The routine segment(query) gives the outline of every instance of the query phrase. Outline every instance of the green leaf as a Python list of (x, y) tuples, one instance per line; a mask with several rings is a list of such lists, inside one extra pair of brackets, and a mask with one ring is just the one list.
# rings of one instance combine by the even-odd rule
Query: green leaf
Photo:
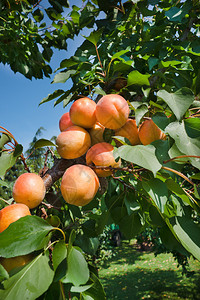
[(144, 105), (138, 106), (140, 107), (136, 109), (135, 113), (135, 117), (137, 126), (139, 125), (140, 121), (144, 115), (148, 112), (148, 108), (146, 104), (142, 104)]
[(87, 295), (91, 297), (96, 300), (106, 300), (106, 296), (102, 285), (99, 279), (95, 274), (91, 272), (90, 278), (88, 283), (90, 283), (92, 284), (91, 288), (87, 289), (83, 294), (83, 295)]
[(200, 238), (199, 240), (200, 233), (200, 229), (199, 224), (195, 224), (192, 219), (190, 215), (186, 215), (181, 217), (176, 217), (174, 218), (170, 221), (173, 227), (173, 229), (179, 239), (181, 243), (187, 251), (191, 253), (194, 257), (200, 260)]
[(76, 73), (76, 70), (69, 70), (65, 72), (61, 72), (55, 75), (55, 76), (52, 83), (65, 83), (70, 77)]
[(9, 278), (9, 274), (8, 273), (0, 263), (0, 282), (4, 280)]
[(174, 93), (170, 93), (164, 90), (161, 90), (157, 93), (158, 97), (162, 98), (168, 105), (171, 109), (174, 114), (175, 114), (176, 118), (180, 121), (186, 112), (193, 102), (194, 100), (194, 95), (192, 91), (188, 88), (182, 88), (180, 89)]
[(50, 238), (48, 234), (54, 228), (47, 222), (41, 218), (36, 216), (25, 216), (10, 224), (8, 228), (3, 231), (0, 235), (0, 256), (8, 258), (27, 254), (32, 252), (43, 248), (48, 242)]
[(141, 74), (139, 71), (135, 70), (131, 72), (130, 72), (128, 76), (127, 85), (128, 86), (133, 85), (137, 85), (141, 86), (145, 85), (149, 86), (150, 84), (148, 78), (151, 76), (148, 74)]
[[(180, 151), (184, 154), (189, 156), (193, 155), (196, 156), (200, 156), (200, 138), (193, 139), (188, 137), (188, 136), (185, 130), (184, 123), (183, 121), (182, 123), (176, 122), (172, 122), (167, 126), (165, 130), (175, 141), (176, 145)], [(188, 157), (187, 160), (190, 161), (192, 165), (199, 169), (200, 169), (200, 158), (198, 158)]]
[(120, 157), (125, 160), (133, 163), (140, 166), (153, 172), (154, 176), (155, 176), (157, 172), (161, 169), (162, 165), (159, 162), (155, 154), (155, 152), (156, 148), (152, 145), (145, 145), (147, 146), (142, 145), (138, 145), (134, 146), (125, 145), (118, 148), (119, 149), (114, 149), (114, 152), (115, 158)]
[(159, 59), (155, 57), (150, 57), (148, 60), (149, 69), (150, 71), (154, 68), (153, 67), (159, 63), (160, 59)]
[(168, 124), (169, 126), (170, 121), (164, 113), (160, 112), (157, 113), (152, 116), (153, 123), (154, 122), (163, 132)]
[(67, 249), (66, 245), (64, 241), (59, 241), (55, 246), (53, 250), (52, 255), (53, 267), (56, 272), (57, 267), (61, 264), (61, 263), (67, 256)]
[(18, 158), (22, 153), (23, 149), (22, 145), (18, 144), (13, 152), (7, 153), (9, 152), (3, 152), (0, 157), (0, 176), (3, 180), (4, 178), (6, 173), (16, 162)]
[(193, 175), (189, 178), (191, 179), (195, 179), (200, 180), (200, 173), (198, 173)]
[(160, 232), (160, 236), (161, 240), (165, 247), (169, 250), (178, 252), (182, 254), (188, 256), (189, 253), (186, 250), (178, 240), (178, 239), (175, 234), (173, 230), (174, 229), (170, 227), (170, 230), (169, 227), (166, 225), (165, 225), (161, 227)]
[(92, 285), (91, 283), (90, 285), (80, 286), (76, 287), (78, 286), (72, 286), (70, 291), (73, 292), (78, 293), (82, 293), (86, 291), (93, 286)]
[(182, 199), (183, 203), (184, 201), (186, 205), (188, 204), (192, 206), (191, 203), (190, 199), (189, 198), (184, 191), (179, 185), (180, 184), (176, 183), (173, 179), (167, 179), (166, 182), (165, 182), (169, 190), (173, 192), (175, 194)]
[(37, 149), (40, 148), (47, 146), (55, 146), (56, 148), (56, 145), (52, 142), (50, 140), (44, 139), (41, 139), (37, 140), (35, 144), (34, 143), (33, 148)]
[(167, 187), (165, 183), (158, 179), (154, 179), (147, 182), (144, 181), (143, 180), (142, 185), (144, 189), (149, 195), (154, 202), (157, 207), (160, 211), (162, 213), (166, 212), (165, 211), (165, 206), (167, 202), (169, 196)]
[(75, 241), (75, 245), (79, 247), (86, 253), (91, 254), (89, 255), (94, 255), (96, 252), (98, 248), (99, 244), (99, 239), (97, 237), (91, 238), (93, 237), (87, 237), (87, 236), (82, 234), (78, 234), (76, 239)]
[(187, 135), (191, 138), (195, 138), (200, 137), (200, 119), (198, 118), (189, 118), (184, 120), (185, 128)]
[(134, 194), (135, 193), (129, 193), (125, 195), (124, 202), (125, 203), (128, 214), (128, 215), (132, 215), (131, 214), (138, 211), (139, 209), (140, 211), (140, 206), (138, 202), (137, 203), (136, 198)]
[(41, 22), (44, 17), (44, 15), (43, 11), (38, 8), (39, 9), (37, 9), (33, 12), (33, 16), (36, 22)]
[(105, 91), (99, 87), (95, 87), (94, 89), (96, 94), (101, 95), (106, 95)]
[(42, 253), (18, 272), (8, 279), (2, 282), (2, 284), (4, 289), (0, 289), (0, 299), (9, 300), (13, 299), (18, 300), (25, 299), (34, 300), (44, 293), (48, 289), (50, 285), (53, 280), (54, 273), (50, 265), (49, 253), (47, 252), (44, 254)]
[(58, 97), (63, 94), (64, 94), (64, 91), (60, 89), (53, 92), (53, 93), (48, 95), (47, 97), (43, 98), (39, 105), (43, 104), (44, 103), (52, 100)]
[(119, 58), (123, 55), (130, 51), (129, 49), (125, 49), (127, 50), (122, 50), (118, 52), (115, 53), (111, 58), (111, 60), (113, 60), (117, 58)]
[(89, 36), (88, 37), (84, 36), (86, 39), (96, 46), (97, 46), (97, 44), (101, 37), (103, 30), (102, 28), (96, 31), (91, 32)]
[(200, 200), (200, 185), (196, 185), (195, 183), (194, 188), (194, 194), (197, 199)]
[(174, 61), (161, 61), (161, 66), (164, 68), (168, 68), (170, 66), (175, 66), (184, 62), (180, 61), (172, 60)]
[(166, 17), (170, 20), (168, 21), (177, 22), (181, 22), (182, 20), (189, 11), (192, 5), (193, 4), (189, 2), (191, 1), (187, 1), (186, 0), (185, 5), (182, 6), (184, 7), (179, 7), (181, 8), (174, 6), (170, 8), (170, 9), (165, 12)]
[(135, 236), (139, 233), (142, 228), (141, 219), (139, 215), (140, 214), (134, 213), (130, 214), (132, 215), (127, 215), (123, 216), (123, 217), (119, 222), (120, 229), (127, 239), (131, 239), (136, 237)]
[(9, 187), (9, 184), (7, 182), (0, 180), (0, 186), (7, 187)]
[(4, 146), (5, 144), (11, 141), (11, 139), (9, 135), (4, 133), (0, 136), (0, 151)]
[(87, 263), (82, 253), (76, 248), (72, 246), (70, 250), (69, 251), (67, 259), (67, 272), (66, 276), (63, 277), (61, 281), (64, 283), (71, 283), (76, 286), (85, 285), (89, 278), (89, 271)]

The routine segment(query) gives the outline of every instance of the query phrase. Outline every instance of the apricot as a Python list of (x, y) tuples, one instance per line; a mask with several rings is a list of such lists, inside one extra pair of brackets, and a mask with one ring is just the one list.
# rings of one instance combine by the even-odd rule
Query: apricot
[(112, 129), (118, 129), (123, 126), (126, 122), (128, 118), (129, 114), (129, 107), (127, 102), (122, 96), (115, 94), (109, 94), (102, 97), (97, 104), (96, 109), (96, 115), (97, 121), (107, 128)]
[(96, 117), (95, 113), (96, 109), (96, 103), (92, 100), (87, 97), (83, 97), (85, 98), (81, 98), (75, 101), (72, 105), (69, 112), (70, 118), (73, 124), (86, 128), (91, 128), (96, 122)]
[(20, 218), (29, 215), (31, 215), (29, 208), (24, 204), (16, 203), (18, 204), (14, 204), (7, 206), (0, 210), (0, 233), (4, 231), (10, 224), (16, 221)]
[(69, 114), (69, 112), (65, 112), (67, 113), (64, 113), (61, 117), (59, 121), (59, 128), (61, 132), (64, 131), (69, 127), (74, 125), (71, 120)]
[(44, 183), (42, 179), (38, 174), (34, 173), (22, 173), (17, 179), (13, 187), (13, 197), (16, 203), (22, 203), (26, 205), (31, 209), (37, 207), (43, 200), (45, 196), (46, 190)]
[(91, 138), (91, 145), (93, 146), (95, 144), (102, 142), (104, 142), (103, 134), (105, 129), (105, 127), (99, 123), (97, 121), (93, 127), (88, 130), (89, 133)]
[(165, 135), (153, 121), (152, 119), (146, 119), (146, 120), (142, 122), (142, 123), (139, 127), (139, 137), (142, 144), (145, 145), (151, 144), (153, 142), (160, 139), (164, 139), (165, 137)]
[(31, 254), (26, 254), (28, 255), (24, 255), (10, 258), (0, 258), (0, 263), (4, 268), (7, 272), (9, 272), (14, 269), (17, 268), (21, 267), (25, 265), (33, 259), (33, 255)]
[(87, 204), (92, 201), (92, 200), (95, 196), (98, 190), (99, 186), (99, 180), (97, 176), (93, 170), (87, 166), (79, 164), (77, 164), (68, 168), (65, 172), (62, 178), (61, 185), (61, 192), (64, 199), (67, 203), (72, 204), (78, 206), (83, 206)]
[(124, 125), (125, 126), (123, 126), (115, 131), (115, 135), (124, 137), (128, 139), (132, 145), (136, 145), (140, 144), (139, 133), (138, 126), (137, 128), (136, 121), (133, 119), (128, 119)]
[(91, 139), (89, 134), (84, 128), (74, 125), (73, 125), (64, 131), (59, 134), (56, 140), (57, 148), (57, 150), (60, 156), (65, 159), (74, 159), (79, 157), (86, 153), (87, 149), (88, 150), (91, 145)]
[[(113, 153), (114, 148), (111, 144), (104, 142), (93, 145), (86, 154), (86, 161), (87, 165), (91, 165), (94, 164), (94, 166), (98, 166), (107, 167), (109, 166), (114, 167), (119, 167), (120, 165), (120, 161), (116, 162), (114, 158)], [(94, 168), (94, 170), (99, 177), (105, 177), (110, 176), (113, 172), (112, 170), (106, 169)]]

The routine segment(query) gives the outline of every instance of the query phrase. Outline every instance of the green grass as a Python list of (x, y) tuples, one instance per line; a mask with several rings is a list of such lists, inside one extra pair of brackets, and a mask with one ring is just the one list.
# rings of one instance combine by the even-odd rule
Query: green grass
[(107, 296), (107, 300), (117, 300), (127, 299), (131, 300), (144, 299), (170, 299), (174, 300), (181, 299), (200, 299), (200, 262), (191, 258), (189, 262), (190, 271), (196, 271), (191, 277), (182, 276), (182, 271), (181, 267), (177, 268), (177, 264), (172, 255), (173, 254), (159, 254), (156, 258), (154, 253), (140, 252), (135, 249), (133, 243), (125, 241), (124, 240), (120, 247), (112, 249), (116, 252), (116, 256), (106, 263), (106, 265), (102, 266), (99, 271), (99, 275), (103, 284)]

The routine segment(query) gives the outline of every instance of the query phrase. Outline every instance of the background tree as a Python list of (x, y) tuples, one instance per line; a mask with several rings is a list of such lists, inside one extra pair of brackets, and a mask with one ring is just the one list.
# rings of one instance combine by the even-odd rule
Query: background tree
[[(41, 2), (30, 3), (21, 0), (20, 4), (8, 2), (1, 5), (2, 14), (0, 24), (3, 28), (0, 38), (3, 44), (1, 59), (4, 63), (9, 63), (14, 71), (19, 71), (29, 78), (33, 77), (40, 78), (44, 75), (48, 76), (51, 71), (46, 63), (50, 61), (53, 47), (66, 48), (66, 41), (82, 33), (82, 29), (89, 28), (92, 32), (76, 50), (73, 56), (62, 61), (52, 83), (65, 83), (70, 79), (72, 83), (70, 89), (58, 89), (41, 101), (41, 104), (54, 100), (55, 106), (61, 103), (65, 106), (82, 96), (88, 96), (97, 102), (103, 95), (111, 93), (122, 95), (127, 101), (131, 110), (130, 117), (135, 120), (138, 127), (146, 120), (152, 119), (165, 135), (165, 139), (160, 139), (148, 145), (131, 145), (127, 139), (117, 138), (123, 146), (117, 147), (116, 138), (112, 130), (105, 128), (104, 139), (115, 147), (114, 156), (122, 160), (122, 166), (115, 169), (115, 174), (107, 181), (101, 179), (98, 195), (87, 205), (82, 207), (66, 204), (60, 194), (57, 205), (50, 204), (47, 197), (44, 203), (32, 211), (32, 215), (19, 220), (4, 232), (0, 234), (0, 255), (8, 258), (35, 252), (36, 257), (31, 264), (31, 268), (25, 267), (10, 278), (4, 269), (0, 269), (3, 287), (0, 291), (0, 297), (15, 296), (17, 291), (21, 299), (28, 282), (35, 283), (34, 278), (40, 278), (40, 284), (29, 292), (28, 299), (47, 299), (51, 293), (57, 298), (68, 299), (75, 297), (98, 299), (106, 299), (95, 268), (86, 262), (83, 253), (94, 254), (98, 247), (98, 235), (102, 233), (104, 227), (113, 222), (117, 224), (127, 239), (131, 239), (148, 227), (159, 228), (160, 238), (167, 249), (200, 259), (199, 198), (200, 141), (199, 128), (199, 69), (200, 65), (199, 50), (199, 24), (198, 15), (200, 7), (198, 2), (188, 0), (184, 2), (151, 0), (141, 1), (94, 1), (83, 1), (81, 8), (74, 5), (67, 11), (68, 1), (63, 8), (62, 1), (49, 1), (51, 7), (41, 10)], [(27, 164), (22, 152), (22, 147), (7, 130), (2, 128), (0, 165), (0, 178), (4, 179), (7, 170), (11, 168), (19, 156), (27, 169)], [(85, 156), (75, 159), (65, 159), (55, 158), (54, 165), (42, 175), (47, 190), (55, 187), (59, 193), (60, 181), (66, 169), (76, 164), (85, 164)], [(14, 66), (8, 51), (7, 31), (12, 34), (11, 41), (19, 44), (14, 53), (21, 59), (14, 59)], [(52, 141), (42, 140), (36, 141), (35, 148), (53, 145)], [(43, 13), (49, 18), (47, 23), (42, 24)], [(15, 65), (16, 61), (20, 61), (20, 66)], [(17, 23), (20, 30), (15, 29)], [(28, 57), (31, 51), (35, 53)], [(27, 234), (30, 238), (27, 244)]]

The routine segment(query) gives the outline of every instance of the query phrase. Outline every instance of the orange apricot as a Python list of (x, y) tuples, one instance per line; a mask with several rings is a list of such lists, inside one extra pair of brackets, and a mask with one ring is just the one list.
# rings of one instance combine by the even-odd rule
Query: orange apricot
[(98, 144), (96, 143), (104, 142), (103, 135), (105, 128), (104, 126), (97, 122), (93, 127), (88, 130), (89, 133), (91, 138), (91, 145)]
[(136, 121), (132, 119), (128, 119), (124, 125), (125, 126), (123, 126), (115, 131), (115, 135), (124, 137), (128, 139), (132, 145), (136, 145), (140, 144), (139, 133), (138, 126), (137, 128)]
[(16, 221), (22, 217), (29, 215), (31, 215), (29, 208), (24, 204), (16, 203), (18, 204), (12, 204), (7, 206), (0, 210), (0, 233), (4, 231), (10, 224)]
[(86, 153), (86, 152), (89, 148), (91, 145), (91, 139), (89, 134), (84, 128), (77, 126), (73, 125), (64, 131), (59, 134), (56, 140), (57, 149), (58, 153), (62, 158), (67, 159), (74, 159), (79, 157)]
[(96, 115), (97, 121), (107, 128), (112, 129), (117, 129), (123, 126), (126, 122), (128, 118), (130, 110), (127, 101), (121, 96), (117, 94), (109, 94), (102, 97), (97, 104), (96, 109)]
[[(111, 167), (119, 167), (120, 165), (120, 161), (116, 162), (113, 153), (114, 148), (111, 144), (104, 142), (93, 145), (87, 152), (86, 155), (86, 161), (87, 165), (91, 165), (94, 164), (94, 166)], [(110, 176), (113, 172), (112, 170), (106, 169), (94, 168), (94, 170), (99, 177), (105, 177)]]
[(145, 145), (151, 144), (153, 142), (160, 139), (164, 139), (165, 137), (165, 135), (153, 121), (152, 119), (147, 119), (142, 122), (142, 123), (139, 127), (139, 137), (142, 144)]
[(17, 268), (21, 267), (25, 265), (33, 259), (33, 255), (31, 254), (26, 254), (28, 255), (24, 255), (10, 258), (0, 258), (0, 263), (4, 268), (7, 272), (9, 272), (14, 269)]
[(71, 120), (69, 114), (69, 112), (65, 112), (67, 113), (64, 113), (61, 117), (59, 121), (59, 128), (61, 132), (64, 131), (69, 127), (73, 125), (74, 125)]
[(99, 180), (97, 176), (93, 170), (87, 166), (79, 164), (77, 164), (68, 168), (65, 172), (62, 178), (61, 185), (61, 192), (64, 199), (67, 203), (72, 204), (78, 206), (83, 206), (87, 204), (92, 201), (92, 200), (95, 196), (98, 190), (99, 186)]
[(92, 100), (87, 97), (83, 97), (85, 98), (81, 98), (75, 101), (74, 102), (71, 107), (69, 112), (70, 118), (73, 124), (80, 126), (84, 128), (91, 128), (96, 122), (96, 117), (95, 113), (96, 109), (96, 103)]
[(37, 174), (35, 173), (22, 173), (17, 179), (13, 187), (13, 197), (16, 203), (22, 203), (26, 205), (31, 209), (37, 207), (43, 200), (45, 196), (46, 190), (43, 179)]

